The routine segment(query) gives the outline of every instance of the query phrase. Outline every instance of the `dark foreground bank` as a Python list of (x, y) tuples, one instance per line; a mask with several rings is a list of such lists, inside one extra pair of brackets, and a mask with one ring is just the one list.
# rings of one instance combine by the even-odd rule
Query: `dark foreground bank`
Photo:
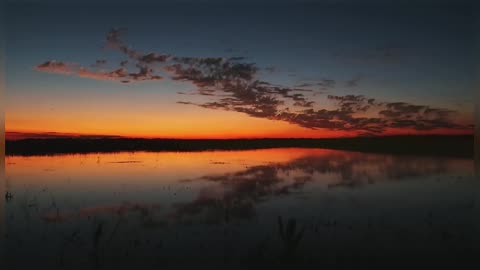
[(78, 138), (30, 139), (6, 142), (6, 155), (21, 155), (25, 156), (85, 153), (102, 153), (128, 151), (176, 151), (180, 152), (189, 151), (230, 150), (243, 150), (277, 148), (320, 148), (379, 153), (426, 155), (435, 155), (468, 158), (474, 158), (474, 136), (393, 136), (389, 137), (350, 138), (328, 139), (247, 139), (225, 140), (194, 140), (111, 138), (92, 139)]

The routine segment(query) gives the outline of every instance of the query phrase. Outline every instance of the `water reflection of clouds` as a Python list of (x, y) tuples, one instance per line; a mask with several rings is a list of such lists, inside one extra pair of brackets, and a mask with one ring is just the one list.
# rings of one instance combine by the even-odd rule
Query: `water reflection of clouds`
[[(23, 259), (27, 253), (36, 255), (35, 261), (65, 261), (67, 266), (81, 265), (88, 269), (95, 253), (105, 260), (105, 268), (123, 268), (131, 258), (138, 258), (139, 265), (150, 263), (149, 258), (169, 259), (178, 255), (178, 262), (190, 262), (194, 265), (210, 260), (215, 261), (222, 254), (234, 260), (244, 260), (255, 263), (260, 253), (266, 261), (265, 268), (302, 258), (315, 258), (319, 262), (345, 255), (345, 247), (351, 248), (350, 253), (360, 252), (383, 252), (386, 247), (396, 246), (419, 255), (444, 246), (449, 255), (454, 244), (462, 253), (466, 246), (477, 242), (472, 218), (478, 209), (477, 182), (471, 181), (474, 169), (474, 160), (430, 157), (395, 156), (315, 149), (277, 149), (255, 151), (188, 153), (147, 153), (98, 155), (103, 162), (97, 166), (97, 155), (32, 158), (26, 161), (21, 158), (10, 159), (14, 164), (7, 167), (14, 196), (7, 206), (9, 232), (8, 243), (10, 258)], [(44, 168), (54, 168), (55, 172), (46, 172)], [(52, 250), (60, 250), (58, 257)], [(142, 164), (126, 162), (136, 160)], [(109, 161), (123, 162), (113, 164)]]
[(193, 202), (177, 204), (173, 217), (180, 219), (203, 214), (208, 217), (210, 222), (228, 221), (232, 218), (249, 219), (255, 216), (255, 205), (274, 197), (292, 194), (301, 190), (310, 182), (325, 182), (323, 186), (327, 188), (345, 187), (354, 188), (382, 181), (412, 180), (420, 178), (451, 174), (458, 175), (471, 174), (461, 162), (443, 158), (380, 155), (359, 153), (336, 151), (326, 155), (306, 155), (286, 162), (272, 163), (265, 165), (252, 166), (240, 171), (214, 175), (206, 175), (195, 180), (200, 181), (215, 182), (216, 186), (204, 188)]
[[(143, 154), (126, 159), (122, 156), (113, 161), (138, 161), (150, 166), (138, 168), (137, 173), (141, 173), (147, 178), (130, 181), (128, 197), (117, 197), (107, 206), (91, 206), (76, 211), (60, 212), (50, 209), (42, 216), (43, 221), (51, 223), (67, 222), (81, 218), (103, 215), (115, 216), (130, 213), (140, 213), (142, 223), (150, 225), (201, 222), (218, 224), (236, 220), (249, 220), (255, 218), (258, 205), (268, 201), (276, 204), (287, 198), (299, 198), (308, 199), (314, 196), (325, 196), (325, 192), (333, 191), (338, 188), (347, 189), (358, 188), (381, 182), (430, 179), (452, 175), (456, 177), (472, 175), (473, 171), (473, 161), (435, 157), (421, 157), (369, 154), (353, 152), (312, 149), (279, 149), (271, 150), (220, 153), (212, 152), (212, 157), (205, 154), (188, 154), (189, 163), (181, 162), (188, 172), (192, 171), (189, 164), (197, 170), (186, 178), (181, 174), (173, 174), (177, 168), (156, 169), (157, 153), (152, 162), (150, 154)], [(122, 179), (122, 183), (127, 181), (129, 168), (123, 167), (137, 164), (126, 163), (117, 168), (104, 167), (103, 173), (109, 178)], [(97, 172), (101, 168), (95, 167), (85, 167), (81, 175), (83, 181), (75, 181), (75, 185), (87, 185), (83, 179), (93, 172)], [(103, 188), (115, 191), (115, 182), (108, 181), (109, 185)], [(98, 191), (102, 184), (98, 181), (91, 187)], [(63, 176), (63, 167), (57, 167), (57, 173)], [(62, 182), (58, 179), (54, 184), (58, 185)], [(162, 176), (162, 181), (158, 181), (158, 175)], [(167, 153), (168, 160), (173, 156)], [(165, 182), (167, 174), (169, 181)], [(159, 204), (163, 206), (160, 212)], [(200, 168), (198, 163), (205, 166)]]

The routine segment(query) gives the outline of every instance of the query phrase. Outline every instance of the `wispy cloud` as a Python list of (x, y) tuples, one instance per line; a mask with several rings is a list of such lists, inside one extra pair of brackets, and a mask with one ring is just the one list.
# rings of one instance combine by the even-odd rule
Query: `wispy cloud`
[[(120, 81), (125, 83), (158, 80), (168, 77), (174, 81), (188, 82), (195, 86), (196, 90), (187, 94), (209, 97), (207, 102), (179, 101), (178, 104), (190, 105), (217, 110), (234, 111), (253, 117), (285, 122), (311, 129), (324, 129), (379, 134), (391, 128), (422, 130), (449, 129), (472, 129), (471, 125), (455, 124), (454, 117), (457, 112), (452, 110), (402, 102), (377, 101), (376, 99), (359, 95), (329, 95), (324, 97), (329, 107), (321, 108), (318, 100), (312, 100), (318, 93), (313, 90), (335, 88), (337, 81), (325, 78), (315, 82), (302, 83), (294, 87), (287, 87), (270, 83), (259, 78), (262, 70), (256, 63), (248, 62), (242, 57), (185, 57), (153, 52), (144, 53), (128, 46), (123, 39), (126, 29), (112, 29), (106, 36), (107, 48), (119, 51), (127, 58), (111, 71), (89, 70), (77, 64), (68, 64), (63, 62), (49, 61), (37, 66), (36, 70), (40, 71), (100, 80)], [(382, 48), (374, 51), (388, 58), (392, 56), (396, 50)], [(350, 87), (357, 86), (362, 77), (355, 77), (345, 83)], [(137, 72), (127, 71), (132, 65)], [(95, 64), (107, 64), (99, 61)], [(183, 95), (188, 93), (179, 92)]]
[(35, 67), (35, 70), (43, 72), (59, 74), (76, 76), (81, 78), (85, 78), (97, 80), (118, 81), (124, 82), (124, 83), (133, 81), (154, 80), (162, 80), (163, 77), (152, 74), (152, 71), (146, 68), (140, 69), (139, 73), (128, 73), (128, 69), (121, 67), (112, 71), (92, 70), (88, 69), (77, 64), (73, 64), (55, 61), (51, 61), (47, 61)]

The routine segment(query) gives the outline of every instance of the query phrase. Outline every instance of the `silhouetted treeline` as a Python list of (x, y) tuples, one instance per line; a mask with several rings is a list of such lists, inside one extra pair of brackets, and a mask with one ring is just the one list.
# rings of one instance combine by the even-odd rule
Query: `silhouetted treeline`
[(389, 136), (387, 137), (369, 137), (326, 139), (249, 139), (215, 140), (151, 139), (116, 138), (102, 138), (98, 139), (84, 138), (27, 139), (6, 142), (6, 155), (45, 155), (77, 153), (101, 153), (131, 151), (176, 151), (180, 152), (193, 151), (224, 150), (239, 150), (281, 148), (320, 148), (379, 153), (449, 156), (467, 158), (474, 158), (474, 136)]

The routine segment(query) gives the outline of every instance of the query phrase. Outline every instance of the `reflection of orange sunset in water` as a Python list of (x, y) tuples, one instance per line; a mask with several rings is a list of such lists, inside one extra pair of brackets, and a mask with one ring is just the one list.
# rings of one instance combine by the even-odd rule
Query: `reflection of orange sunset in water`
[[(289, 148), (245, 151), (169, 152), (152, 152), (43, 156), (10, 156), (6, 158), (6, 171), (9, 191), (13, 192), (15, 198), (6, 205), (11, 234), (9, 239), (20, 239), (29, 245), (21, 250), (43, 252), (45, 245), (55, 245), (77, 237), (79, 242), (67, 247), (69, 260), (88, 260), (91, 256), (92, 230), (101, 227), (107, 234), (100, 242), (104, 246), (111, 240), (112, 246), (129, 249), (130, 255), (158, 257), (159, 245), (167, 247), (161, 252), (172, 252), (167, 256), (175, 256), (177, 245), (182, 249), (181, 258), (205, 258), (204, 252), (215, 251), (212, 260), (216, 260), (224, 249), (223, 240), (234, 243), (238, 247), (249, 247), (268, 234), (277, 244), (278, 219), (294, 217), (302, 227), (312, 226), (301, 241), (302, 247), (320, 245), (313, 250), (319, 250), (326, 243), (330, 250), (345, 239), (361, 239), (362, 250), (365, 244), (362, 237), (369, 233), (386, 237), (385, 244), (391, 243), (391, 235), (397, 237), (396, 230), (405, 230), (412, 234), (431, 220), (433, 224), (442, 224), (441, 211), (466, 216), (470, 220), (476, 181), (472, 181), (473, 159), (421, 156), (401, 156), (330, 150)], [(105, 249), (110, 265), (122, 264), (131, 257), (122, 257), (116, 248)], [(199, 248), (199, 244), (207, 243), (210, 249)], [(415, 241), (418, 252), (424, 247)], [(42, 240), (45, 236), (49, 239), (48, 244)], [(23, 232), (25, 226), (30, 226), (30, 230)], [(42, 247), (37, 251), (35, 244)], [(417, 233), (413, 239), (420, 237)]]
[[(84, 190), (106, 191), (114, 187), (127, 186), (137, 189), (152, 187), (160, 187), (174, 184), (178, 181), (200, 178), (206, 176), (215, 176), (239, 173), (245, 171), (267, 168), (277, 169), (279, 174), (290, 173), (297, 176), (315, 173), (313, 177), (325, 185), (343, 181), (385, 180), (382, 178), (394, 177), (403, 171), (408, 175), (420, 175), (447, 172), (455, 172), (470, 175), (473, 170), (473, 161), (438, 158), (433, 159), (425, 158), (405, 159), (393, 156), (318, 149), (293, 149), (280, 149), (241, 151), (186, 152), (182, 153), (170, 152), (164, 152), (152, 153), (146, 152), (103, 154), (71, 155), (33, 157), (25, 157), (15, 156), (6, 158), (6, 172), (11, 184), (12, 188), (26, 186), (36, 187), (40, 189), (44, 186), (59, 187), (63, 190), (68, 189), (72, 192)], [(342, 179), (343, 175), (349, 175), (350, 179)]]
[[(23, 157), (15, 156), (6, 158), (7, 166), (7, 174), (10, 178), (14, 177), (16, 183), (25, 179), (25, 184), (41, 184), (52, 181), (64, 183), (65, 177), (80, 179), (82, 184), (88, 183), (96, 185), (117, 183), (125, 181), (130, 182), (141, 174), (143, 179), (162, 184), (181, 179), (193, 178), (214, 173), (225, 173), (229, 171), (241, 170), (249, 166), (256, 166), (271, 163), (284, 163), (312, 152), (321, 155), (328, 155), (332, 150), (282, 149), (272, 149), (270, 150), (240, 151), (233, 152), (227, 151), (199, 152), (186, 153), (166, 152), (150, 153), (146, 152), (103, 154), (71, 155), (32, 157)], [(28, 177), (35, 175), (46, 178), (41, 180)]]
[(302, 151), (298, 153), (279, 150), (265, 151), (227, 152), (174, 153), (147, 153), (143, 152), (131, 153), (99, 154), (34, 157), (7, 157), (7, 175), (13, 180), (16, 186), (31, 185), (40, 187), (45, 185), (62, 186), (69, 187), (73, 193), (76, 187), (91, 190), (105, 190), (123, 185), (127, 185), (135, 188), (142, 185), (149, 186), (163, 186), (182, 179), (195, 178), (211, 173), (224, 173), (230, 170), (239, 170), (246, 166), (257, 165), (263, 162), (285, 162), (294, 157), (301, 155)]
[(438, 157), (423, 157), (401, 156), (318, 149), (286, 148), (280, 149), (241, 151), (171, 152), (127, 152), (107, 154), (66, 155), (25, 157), (19, 156), (6, 157), (6, 171), (9, 189), (20, 201), (36, 208), (40, 222), (47, 224), (73, 224), (89, 219), (124, 217), (138, 213), (146, 217), (148, 226), (172, 226), (205, 218), (213, 222), (223, 222), (225, 208), (230, 210), (232, 219), (250, 220), (262, 205), (280, 205), (301, 196), (300, 206), (305, 204), (305, 210), (314, 211), (314, 201), (322, 199), (326, 200), (335, 194), (339, 196), (349, 190), (364, 190), (368, 195), (383, 196), (378, 188), (395, 193), (400, 184), (407, 188), (412, 184), (422, 187), (423, 183), (441, 180), (446, 183), (452, 179), (464, 182), (472, 177), (474, 169), (473, 160)]

